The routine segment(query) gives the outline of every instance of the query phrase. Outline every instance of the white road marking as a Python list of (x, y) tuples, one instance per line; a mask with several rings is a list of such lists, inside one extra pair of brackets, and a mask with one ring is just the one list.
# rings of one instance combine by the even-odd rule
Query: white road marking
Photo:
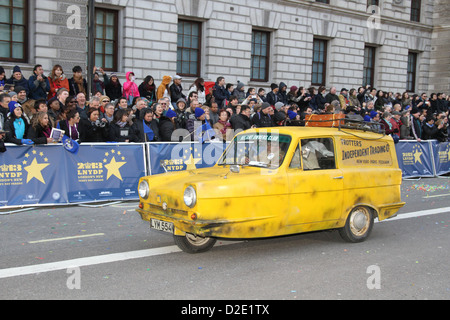
[[(70, 268), (96, 265), (134, 259), (144, 258), (167, 254), (181, 252), (181, 250), (176, 246), (165, 247), (120, 253), (89, 257), (62, 261), (58, 262), (19, 267), (4, 269), (0, 270), (0, 279), (33, 274), (69, 269)], [(437, 214), (450, 212), (450, 207), (426, 210), (401, 214), (396, 217), (382, 221), (385, 222)], [(227, 245), (237, 243), (236, 241), (225, 241), (220, 244)]]
[(103, 236), (106, 234), (102, 233), (97, 233), (99, 234), (83, 235), (68, 237), (51, 239), (47, 239), (35, 241), (30, 241), (27, 243), (31, 244), (35, 244), (49, 242), (60, 241), (69, 240), (86, 238), (91, 237)]
[(64, 270), (70, 268), (88, 266), (121, 261), (148, 257), (172, 253), (182, 251), (176, 246), (165, 247), (152, 249), (135, 251), (120, 253), (97, 256), (76, 259), (44, 264), (20, 267), (6, 269), (0, 270), (0, 279), (4, 278), (27, 275), (60, 270)]
[(429, 196), (428, 195), (423, 197), (424, 199), (431, 198), (445, 197), (450, 196), (450, 194), (443, 194), (439, 195), (435, 195)]
[(450, 212), (450, 207), (443, 207), (445, 208), (432, 209), (419, 211), (415, 212), (400, 214), (395, 217), (381, 221), (378, 222), (387, 222), (404, 219), (419, 217), (424, 216), (437, 214)]

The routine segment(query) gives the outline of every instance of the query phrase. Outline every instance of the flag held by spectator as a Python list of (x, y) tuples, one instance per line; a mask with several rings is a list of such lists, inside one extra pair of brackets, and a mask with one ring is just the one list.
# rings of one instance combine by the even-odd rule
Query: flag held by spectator
[(147, 135), (148, 141), (153, 141), (154, 137), (154, 133), (152, 129), (151, 130), (150, 126), (146, 125), (145, 120), (143, 120), (143, 123), (144, 133)]
[(65, 135), (64, 134), (62, 141), (62, 143), (65, 149), (70, 152), (74, 154), (77, 154), (79, 149), (79, 143), (74, 140)]
[(208, 120), (204, 122), (206, 123), (196, 129), (196, 138), (197, 136), (199, 142), (203, 144), (204, 143), (207, 141), (210, 141), (214, 139), (216, 134), (214, 130), (212, 128)]

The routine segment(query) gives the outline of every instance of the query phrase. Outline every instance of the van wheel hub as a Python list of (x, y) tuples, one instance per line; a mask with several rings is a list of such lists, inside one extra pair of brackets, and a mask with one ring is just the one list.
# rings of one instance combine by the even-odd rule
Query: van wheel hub
[(350, 226), (352, 231), (355, 235), (360, 235), (364, 234), (369, 226), (370, 216), (370, 215), (367, 209), (363, 208), (359, 208), (357, 211), (353, 212), (350, 222)]

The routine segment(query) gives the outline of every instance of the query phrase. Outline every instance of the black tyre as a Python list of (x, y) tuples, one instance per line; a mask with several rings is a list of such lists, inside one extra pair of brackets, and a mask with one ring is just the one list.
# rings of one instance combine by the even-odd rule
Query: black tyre
[(216, 242), (216, 238), (204, 238), (187, 233), (185, 236), (178, 236), (174, 235), (174, 240), (176, 244), (179, 248), (185, 252), (190, 253), (198, 253), (205, 252), (209, 250), (214, 246)]
[(374, 220), (373, 210), (369, 208), (360, 206), (353, 209), (349, 215), (346, 222), (345, 226), (339, 230), (340, 236), (346, 241), (354, 243), (361, 242), (365, 241), (369, 236), (373, 228)]

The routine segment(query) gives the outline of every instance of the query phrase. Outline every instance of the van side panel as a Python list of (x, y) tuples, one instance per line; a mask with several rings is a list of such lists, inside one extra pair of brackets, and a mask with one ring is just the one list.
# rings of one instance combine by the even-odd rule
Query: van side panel
[(392, 216), (402, 207), (400, 186), (402, 181), (402, 174), (398, 166), (394, 143), (390, 137), (372, 141), (341, 137), (338, 145), (339, 151), (339, 165), (343, 172), (344, 178), (344, 195), (343, 214), (341, 218), (344, 224), (348, 213), (356, 206), (366, 206), (375, 210), (379, 220), (383, 220)]

